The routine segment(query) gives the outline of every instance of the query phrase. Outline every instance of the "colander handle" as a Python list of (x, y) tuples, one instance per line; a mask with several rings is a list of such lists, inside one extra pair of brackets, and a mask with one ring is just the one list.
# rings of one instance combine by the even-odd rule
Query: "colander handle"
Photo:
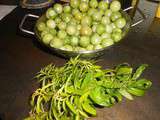
[(31, 14), (26, 14), (23, 18), (19, 26), (19, 29), (23, 32), (29, 34), (34, 35), (35, 33), (24, 28), (23, 27), (23, 26), (25, 22), (28, 17), (37, 18), (39, 18), (39, 16)]
[[(131, 27), (133, 27), (143, 22), (146, 18), (146, 17), (142, 11), (142, 10), (137, 7), (136, 9), (140, 14), (142, 18), (136, 22), (131, 25)], [(125, 10), (125, 12), (129, 10), (134, 9), (134, 7), (130, 6), (132, 7), (129, 7), (123, 10), (124, 12)]]

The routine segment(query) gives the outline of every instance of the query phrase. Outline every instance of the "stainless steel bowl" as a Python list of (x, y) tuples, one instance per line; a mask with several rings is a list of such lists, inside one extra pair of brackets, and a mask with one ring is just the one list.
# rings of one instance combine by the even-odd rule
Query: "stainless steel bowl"
[[(45, 45), (42, 41), (39, 33), (36, 26), (37, 26), (38, 23), (46, 20), (45, 14), (40, 17), (32, 14), (26, 14), (22, 20), (22, 21), (19, 27), (21, 31), (22, 31), (29, 34), (36, 35), (36, 38), (37, 36), (39, 42), (43, 45), (44, 45), (49, 48), (52, 52), (67, 58), (78, 56), (78, 55), (83, 58), (93, 58), (98, 57), (102, 55), (106, 52), (108, 51), (106, 50), (113, 46), (115, 45), (115, 44), (109, 47), (104, 48), (90, 51), (68, 51), (64, 50), (51, 47), (49, 45)], [(133, 24), (131, 24), (132, 21), (130, 16), (128, 15), (126, 11), (134, 8), (132, 7), (130, 7), (122, 11), (121, 12), (123, 17), (126, 19), (127, 23), (125, 27), (123, 28), (122, 33), (122, 39), (124, 39), (124, 38), (127, 34), (132, 26), (134, 26), (142, 22), (145, 18), (144, 14), (138, 9), (139, 13), (142, 15), (142, 19), (137, 22)], [(34, 32), (29, 31), (23, 28), (23, 25), (27, 17), (31, 17), (38, 18), (38, 19), (34, 28)]]

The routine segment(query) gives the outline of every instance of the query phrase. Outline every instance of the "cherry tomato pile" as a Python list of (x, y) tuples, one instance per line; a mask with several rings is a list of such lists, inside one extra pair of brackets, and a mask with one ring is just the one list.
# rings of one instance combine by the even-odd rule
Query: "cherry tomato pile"
[(120, 11), (121, 9), (121, 5), (119, 1), (115, 0), (113, 2), (109, 3), (105, 1), (89, 0), (70, 0), (70, 4), (68, 5), (62, 6), (61, 4), (57, 3), (46, 11), (46, 20), (37, 24), (37, 28), (40, 33), (41, 38), (43, 43), (50, 46), (51, 47), (69, 51), (87, 51), (87, 50), (91, 51), (93, 50), (105, 48), (110, 46), (117, 42), (119, 42), (122, 38), (122, 30), (125, 26), (126, 25), (126, 21), (124, 17), (122, 15)]

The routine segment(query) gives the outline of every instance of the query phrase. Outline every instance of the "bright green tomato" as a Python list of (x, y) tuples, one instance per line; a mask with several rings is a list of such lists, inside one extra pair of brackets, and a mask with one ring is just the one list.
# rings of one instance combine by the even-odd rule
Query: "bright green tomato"
[(80, 31), (81, 35), (82, 35), (90, 36), (92, 34), (92, 30), (89, 26), (83, 25), (82, 27), (81, 25), (81, 30)]
[(77, 26), (77, 27), (78, 32), (81, 28), (81, 25), (79, 23)]
[(51, 36), (55, 36), (57, 32), (56, 29), (49, 29), (49, 33), (53, 35)]
[(62, 15), (62, 20), (63, 18), (64, 22), (68, 23), (71, 19), (72, 18), (71, 14), (67, 13), (66, 13)]
[(83, 13), (79, 12), (75, 14), (75, 19), (79, 21), (82, 19), (82, 14)]
[(114, 30), (116, 27), (115, 23), (112, 23), (110, 24)]
[(110, 17), (112, 13), (113, 12), (109, 9), (106, 9), (104, 14), (106, 14), (104, 15)]
[(87, 2), (81, 2), (79, 7), (80, 11), (85, 12), (87, 11), (89, 7)]
[(113, 28), (111, 24), (108, 25), (108, 23), (105, 28), (105, 31), (108, 33), (112, 33)]
[(49, 19), (54, 19), (57, 15), (57, 14), (54, 9), (50, 8), (49, 8), (46, 13), (46, 17)]
[(102, 19), (102, 15), (97, 11), (92, 15), (93, 20), (96, 21), (100, 21)]
[(79, 51), (86, 51), (86, 49), (82, 47), (79, 47)]
[(62, 13), (63, 9), (62, 5), (57, 3), (54, 5), (54, 10), (57, 11), (55, 12), (59, 14)]
[(81, 21), (82, 26), (83, 25), (87, 25), (90, 26), (92, 22), (92, 18), (89, 16), (84, 16)]
[(115, 23), (118, 28), (123, 28), (126, 24), (126, 20), (124, 18), (120, 18), (116, 20)]
[(91, 43), (94, 45), (100, 44), (101, 40), (101, 37), (97, 34), (96, 33), (92, 35), (91, 38)]
[(106, 10), (108, 7), (108, 3), (104, 1), (100, 1), (98, 5), (98, 8), (102, 10)]
[(74, 25), (68, 25), (66, 30), (69, 35), (75, 35), (75, 34), (77, 30), (76, 26)]
[(58, 24), (58, 28), (61, 30), (65, 30), (67, 25), (65, 22), (61, 22)]
[(45, 30), (41, 32), (41, 38), (43, 38), (45, 34), (48, 34), (50, 32), (46, 30)]
[(48, 21), (47, 19), (46, 25), (47, 23), (47, 27), (54, 29), (56, 26), (56, 24), (54, 20), (50, 19)]
[(87, 14), (90, 16), (91, 16), (97, 11), (95, 10), (97, 9), (91, 8), (89, 9)]
[(110, 33), (106, 33), (106, 32), (102, 34), (101, 37), (102, 39), (107, 38), (111, 38), (111, 34)]
[(90, 0), (89, 4), (91, 8), (96, 8), (98, 5), (98, 1), (96, 0)]
[(45, 44), (49, 44), (50, 42), (53, 38), (54, 37), (50, 34), (49, 33), (45, 34), (42, 38), (43, 43)]
[(79, 38), (76, 36), (72, 36), (70, 40), (70, 44), (73, 46), (77, 46), (79, 42)]
[(68, 44), (72, 43), (71, 42), (70, 38), (71, 39), (69, 36), (66, 36), (63, 40), (65, 45)]
[(101, 43), (102, 47), (106, 47), (110, 46), (114, 44), (114, 41), (110, 38), (105, 38), (103, 39), (102, 39)]
[(115, 33), (120, 32), (118, 33), (122, 33), (122, 30), (119, 28), (114, 28), (112, 32)]
[(104, 33), (105, 31), (105, 26), (103, 24), (99, 24), (98, 26), (97, 24), (96, 32), (100, 35)]
[(80, 46), (85, 48), (86, 47), (90, 44), (90, 38), (86, 36), (83, 36), (81, 37), (79, 42)]
[(101, 15), (102, 17), (104, 14), (104, 10), (100, 9), (99, 12)]
[(68, 5), (66, 5), (66, 7), (65, 5), (63, 9), (64, 13), (70, 13), (71, 11), (71, 7)]
[(84, 2), (89, 3), (90, 0), (81, 0), (81, 2)]
[(94, 46), (91, 44), (90, 44), (85, 48), (88, 50), (94, 50)]
[(63, 30), (58, 31), (58, 34), (57, 34), (60, 39), (64, 39), (67, 35), (67, 33)]
[(65, 45), (64, 48), (64, 50), (71, 51), (73, 51), (73, 47), (70, 45)]
[(95, 50), (104, 48), (99, 44), (95, 45), (94, 48)]
[(111, 16), (111, 19), (113, 22), (119, 18), (123, 17), (122, 16), (120, 12), (113, 12)]
[(74, 16), (80, 12), (79, 10), (75, 8), (76, 9), (72, 9), (72, 15)]
[(60, 38), (54, 37), (56, 38), (52, 38), (54, 39), (50, 41), (50, 46), (54, 48), (61, 48), (63, 46), (63, 42)]
[(62, 21), (60, 17), (56, 17), (55, 19), (55, 23), (58, 24)]
[(117, 0), (113, 0), (115, 1), (111, 2), (110, 7), (110, 9), (114, 12), (119, 11), (121, 8), (121, 3)]
[(77, 25), (77, 20), (74, 18), (72, 18), (69, 22), (68, 24), (73, 25), (77, 26), (75, 25)]
[(96, 32), (97, 25), (93, 25), (92, 27), (92, 31), (95, 32)]
[(114, 33), (112, 33), (111, 37), (114, 41), (115, 42), (119, 42), (122, 38), (122, 34), (118, 32)]
[(47, 25), (43, 22), (41, 22), (37, 24), (37, 28), (40, 32), (41, 31), (45, 30), (46, 26)]
[(109, 17), (107, 16), (103, 16), (101, 22), (102, 24), (107, 25), (105, 24), (110, 24), (110, 22), (111, 22)]
[(70, 4), (72, 8), (78, 8), (80, 3), (80, 0), (70, 0)]

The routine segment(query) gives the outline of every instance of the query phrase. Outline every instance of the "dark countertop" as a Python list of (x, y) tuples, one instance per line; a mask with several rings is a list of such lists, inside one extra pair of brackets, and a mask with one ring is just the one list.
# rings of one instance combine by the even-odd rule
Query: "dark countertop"
[[(36, 41), (35, 37), (22, 34), (18, 29), (18, 26), (23, 16), (30, 11), (25, 10), (18, 7), (10, 14), (1, 21), (0, 22), (0, 61), (0, 100), (0, 119), (5, 120), (21, 120), (28, 115), (29, 109), (29, 105), (28, 103), (29, 97), (33, 91), (37, 88), (38, 84), (33, 78), (36, 73), (43, 67), (51, 63), (53, 63), (58, 66), (63, 65), (66, 60), (62, 58), (58, 57), (51, 53), (46, 49), (41, 47)], [(160, 80), (160, 53), (160, 19), (153, 19), (149, 17), (146, 21), (137, 27), (133, 27), (130, 31), (129, 35), (125, 39), (119, 46), (112, 47), (111, 49), (107, 50), (105, 55), (99, 59), (98, 64), (103, 66), (104, 68), (108, 67), (112, 67), (123, 62), (127, 62), (135, 67), (143, 63), (149, 64), (149, 68), (144, 72), (143, 77), (147, 78), (152, 80), (153, 84), (152, 88), (142, 97), (137, 98), (133, 101), (124, 100), (122, 103), (116, 105), (111, 108), (108, 108), (99, 110), (97, 119), (96, 117), (91, 120), (160, 120)], [(147, 22), (150, 20), (152, 22)]]

